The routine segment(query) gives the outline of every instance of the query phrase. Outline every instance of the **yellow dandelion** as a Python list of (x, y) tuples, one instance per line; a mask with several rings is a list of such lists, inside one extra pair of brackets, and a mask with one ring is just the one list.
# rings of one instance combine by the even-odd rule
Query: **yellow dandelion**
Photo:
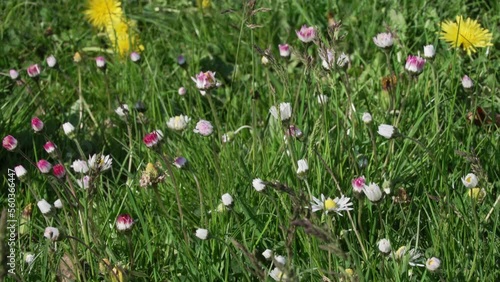
[(88, 9), (83, 12), (91, 24), (95, 27), (101, 30), (105, 28), (112, 22), (122, 18), (123, 14), (121, 7), (121, 2), (114, 0), (88, 0)]
[(121, 18), (119, 20), (115, 20), (106, 26), (106, 32), (110, 40), (115, 52), (116, 52), (122, 56), (127, 56), (130, 52), (139, 50), (141, 52), (144, 48), (139, 41), (139, 37), (136, 32), (136, 23), (133, 21), (126, 21)]
[(477, 48), (482, 47), (492, 46), (491, 39), (492, 41), (492, 35), (488, 29), (482, 28), (480, 24), (475, 20), (468, 18), (464, 21), (462, 16), (456, 16), (456, 22), (454, 22), (447, 20), (441, 23), (441, 38), (450, 44), (453, 48), (458, 48), (462, 47), (470, 56), (473, 51), (475, 53)]

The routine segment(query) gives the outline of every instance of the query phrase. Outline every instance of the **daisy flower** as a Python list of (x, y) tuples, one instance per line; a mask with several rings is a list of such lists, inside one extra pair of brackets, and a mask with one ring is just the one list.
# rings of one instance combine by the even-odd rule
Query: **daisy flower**
[(340, 215), (342, 211), (348, 211), (353, 209), (351, 206), (353, 205), (349, 198), (343, 195), (332, 200), (330, 197), (326, 198), (322, 193), (320, 199), (313, 197), (313, 202), (311, 202), (312, 211), (315, 212), (321, 210), (325, 210), (325, 214), (326, 213), (333, 211)]
[(94, 154), (93, 156), (89, 156), (88, 165), (89, 168), (93, 170), (104, 171), (110, 169), (112, 165), (112, 158), (108, 155), (104, 156), (100, 154)]
[(463, 16), (456, 16), (456, 21), (454, 22), (447, 20), (441, 23), (441, 28), (440, 39), (442, 39), (449, 43), (454, 48), (458, 48), (462, 47), (464, 51), (466, 51), (468, 55), (475, 53), (477, 48), (481, 47), (494, 46), (491, 42), (493, 36), (491, 32), (487, 29), (482, 28), (478, 21), (467, 18), (464, 22)]

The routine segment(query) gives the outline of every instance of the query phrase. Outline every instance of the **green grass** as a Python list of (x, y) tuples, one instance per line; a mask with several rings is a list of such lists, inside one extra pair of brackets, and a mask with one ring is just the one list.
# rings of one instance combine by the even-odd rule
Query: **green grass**
[[(339, 3), (335, 1), (258, 1), (254, 9), (270, 8), (253, 14), (243, 1), (213, 1), (212, 8), (203, 11), (187, 1), (122, 1), (126, 16), (137, 21), (144, 50), (138, 63), (98, 50), (110, 46), (83, 17), (84, 1), (0, 2), (0, 9), (0, 136), (12, 135), (19, 141), (17, 153), (0, 150), (2, 187), (15, 183), (17, 231), (15, 235), (16, 271), (9, 281), (54, 281), (65, 268), (80, 281), (267, 281), (274, 264), (261, 255), (266, 248), (287, 258), (283, 270), (290, 281), (404, 281), (495, 281), (499, 276), (498, 205), (500, 138), (494, 115), (500, 113), (498, 37), (499, 4), (494, 1), (366, 1), (362, 4)], [(439, 22), (457, 15), (476, 19), (494, 35), (488, 56), (484, 47), (470, 57), (439, 39)], [(322, 69), (317, 45), (301, 43), (294, 32), (304, 24), (317, 26), (322, 42), (329, 46), (327, 12), (342, 22), (341, 39), (330, 47), (351, 57), (350, 68)], [(84, 159), (97, 152), (113, 157), (112, 170), (93, 174), (94, 193), (79, 188), (75, 181), (83, 176), (70, 168), (75, 159)], [(399, 261), (380, 253), (376, 243), (383, 238), (389, 239), (394, 253), (401, 246), (419, 249), (424, 265), (427, 258), (438, 257), (442, 266), (435, 272), (408, 265), (408, 256)], [(33, 162), (43, 159), (58, 163), (41, 148), (47, 139), (56, 143), (69, 177), (64, 181), (39, 173), (21, 153)], [(348, 214), (311, 212), (312, 196), (341, 197), (341, 193), (351, 199), (354, 209)], [(271, 106), (290, 101), (293, 113), (290, 122), (303, 131), (303, 138), (284, 141), (284, 126), (268, 113)], [(350, 180), (361, 175), (392, 192), (376, 204), (354, 194)], [(427, 43), (436, 46), (436, 59), (427, 62), (419, 78), (411, 80), (404, 70), (406, 56), (422, 52)], [(211, 69), (223, 86), (211, 92), (211, 100), (199, 93), (190, 77)], [(487, 194), (482, 202), (471, 199), (460, 178), (473, 171)], [(139, 182), (148, 163), (157, 164), (159, 172), (168, 176), (155, 187), (141, 188)], [(372, 37), (388, 28), (398, 36), (387, 61), (383, 51), (373, 43)], [(44, 197), (51, 204), (60, 197), (64, 206), (49, 217), (43, 216), (35, 203)], [(136, 221), (130, 234), (119, 233), (114, 226), (118, 214), (128, 213)], [(187, 129), (179, 133), (166, 128), (168, 118), (182, 114), (191, 117)], [(477, 126), (465, 118), (479, 106), (494, 119), (492, 123)], [(145, 134), (160, 128), (166, 136), (155, 150), (146, 147), (142, 140)], [(376, 133), (379, 124), (394, 124), (405, 137), (386, 139)], [(215, 132), (207, 138), (192, 132), (200, 118), (213, 122)], [(21, 164), (29, 171), (27, 181), (10, 180), (8, 169)], [(43, 237), (46, 226), (57, 227), (66, 236), (54, 243)], [(27, 76), (25, 69), (34, 62), (43, 65), (39, 84)], [(380, 80), (395, 71), (398, 82), (391, 92), (383, 91)], [(288, 42), (295, 52), (291, 61), (280, 58), (277, 45)], [(29, 124), (34, 115), (46, 122), (43, 134), (34, 134)], [(126, 121), (113, 112), (120, 102), (128, 105), (131, 113)], [(235, 205), (219, 212), (222, 194), (231, 193)], [(306, 177), (296, 175), (298, 159), (307, 159), (309, 167)], [(77, 128), (74, 140), (67, 137), (60, 126), (69, 121)], [(273, 63), (264, 66), (256, 46), (263, 50), (270, 48)], [(18, 69), (26, 85), (17, 85), (8, 75), (10, 68)], [(188, 159), (188, 167), (179, 170), (170, 163), (177, 155)], [(473, 92), (464, 91), (460, 81), (466, 73), (474, 82)], [(108, 67), (105, 73), (97, 69), (93, 58), (105, 55)], [(229, 143), (221, 143), (221, 136), (246, 125), (252, 127), (240, 130)], [(57, 58), (60, 71), (46, 67), (45, 58), (52, 54)], [(201, 241), (194, 235), (197, 228), (209, 229), (210, 239)], [(269, 184), (259, 193), (252, 186), (253, 178), (260, 178)], [(361, 119), (363, 112), (370, 112), (374, 122), (365, 125)], [(109, 273), (115, 265), (126, 276), (122, 279)], [(99, 270), (99, 262), (105, 258), (110, 261), (110, 269)], [(141, 100), (148, 109), (142, 114), (133, 108)], [(330, 97), (325, 106), (317, 103), (318, 94)], [(26, 252), (36, 256), (31, 266), (24, 262)], [(2, 207), (8, 207), (7, 187), (0, 200)], [(183, 53), (188, 63), (179, 67), (176, 58)], [(72, 61), (77, 50), (84, 59), (78, 64)], [(390, 113), (390, 99), (400, 114)], [(187, 89), (185, 97), (176, 93), (181, 86)], [(73, 185), (78, 203), (68, 193)], [(65, 254), (71, 262), (66, 268), (62, 260)], [(3, 257), (10, 251), (7, 244), (1, 251)], [(345, 274), (348, 267), (355, 272), (351, 278)], [(30, 206), (31, 217), (21, 215)], [(113, 110), (108, 109), (108, 92)], [(1, 276), (9, 269), (3, 264)], [(1, 235), (11, 236), (2, 227)]]

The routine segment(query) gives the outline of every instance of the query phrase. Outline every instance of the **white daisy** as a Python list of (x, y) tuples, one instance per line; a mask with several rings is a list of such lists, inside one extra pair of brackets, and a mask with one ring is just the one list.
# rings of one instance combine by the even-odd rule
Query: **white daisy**
[(342, 216), (341, 211), (348, 211), (353, 209), (351, 206), (353, 205), (349, 198), (343, 195), (332, 200), (330, 197), (326, 198), (322, 193), (320, 199), (313, 197), (313, 202), (311, 202), (312, 211), (315, 212), (321, 210), (325, 210), (325, 214), (326, 213), (333, 211)]
[(89, 168), (93, 170), (104, 171), (110, 169), (112, 165), (112, 158), (108, 155), (104, 156), (100, 154), (94, 154), (93, 156), (89, 156), (88, 164)]

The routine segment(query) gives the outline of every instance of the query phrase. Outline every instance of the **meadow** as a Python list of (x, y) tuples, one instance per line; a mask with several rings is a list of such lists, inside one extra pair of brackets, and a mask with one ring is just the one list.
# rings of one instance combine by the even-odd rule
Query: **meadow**
[(8, 0), (0, 2), (0, 117), (1, 159), (0, 281), (248, 281), (498, 281), (500, 276), (499, 203), (500, 171), (499, 2), (475, 0), (426, 1), (232, 0), (86, 0), (22, 1)]

